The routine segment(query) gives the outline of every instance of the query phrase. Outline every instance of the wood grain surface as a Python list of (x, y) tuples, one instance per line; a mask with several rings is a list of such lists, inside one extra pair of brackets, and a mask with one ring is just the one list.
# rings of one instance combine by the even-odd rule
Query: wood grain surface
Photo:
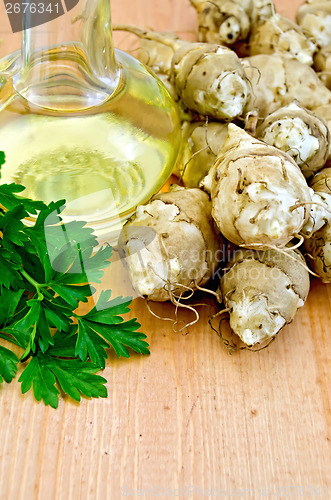
[[(137, 316), (148, 336), (152, 354), (148, 357), (133, 355), (129, 361), (111, 355), (104, 372), (109, 393), (108, 399), (91, 400), (85, 399), (78, 405), (67, 398), (61, 401), (57, 411), (35, 402), (31, 394), (21, 395), (17, 380), (0, 388), (0, 500), (119, 500), (123, 498), (296, 498), (326, 499), (331, 497), (330, 473), (331, 469), (330, 444), (330, 373), (331, 285), (323, 285), (313, 278), (309, 298), (292, 324), (285, 328), (268, 349), (256, 353), (240, 350), (231, 355), (208, 325), (208, 318), (217, 308), (211, 299), (208, 307), (199, 307), (200, 321), (185, 335), (173, 333), (170, 323), (153, 318), (140, 298), (133, 301), (132, 316)], [(187, 0), (112, 0), (113, 21), (174, 30), (183, 35), (192, 36), (195, 29), (195, 13)], [(4, 39), (5, 47), (14, 47), (16, 40), (11, 38), (3, 11), (1, 11), (0, 38)], [(287, 2), (278, 0), (278, 11), (293, 17), (299, 1)], [(125, 281), (114, 267), (113, 274), (105, 275), (104, 286), (113, 287)], [(162, 304), (157, 311), (164, 316), (173, 316), (172, 305)]]

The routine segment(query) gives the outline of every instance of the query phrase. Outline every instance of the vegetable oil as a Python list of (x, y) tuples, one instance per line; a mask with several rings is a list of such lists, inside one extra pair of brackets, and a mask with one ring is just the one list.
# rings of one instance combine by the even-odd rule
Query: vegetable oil
[(176, 159), (180, 139), (179, 124), (176, 107), (160, 81), (151, 75), (140, 63), (123, 52), (117, 51), (117, 60), (121, 61), (122, 73), (117, 86), (111, 97), (102, 101), (102, 94), (98, 102), (91, 107), (87, 95), (65, 95), (44, 93), (42, 88), (25, 91), (0, 114), (0, 150), (5, 152), (6, 162), (2, 169), (1, 182), (14, 182), (26, 186), (22, 195), (34, 199), (40, 199), (46, 202), (65, 199), (67, 204), (63, 213), (66, 220), (75, 219), (85, 220), (97, 233), (101, 240), (107, 237), (107, 232), (113, 232), (134, 210), (137, 205), (146, 201), (161, 188), (169, 176)]
[(180, 124), (176, 106), (163, 84), (141, 63), (122, 51), (113, 49), (108, 17), (109, 3), (99, 0), (87, 4), (88, 11), (83, 24), (82, 41), (68, 41), (44, 47), (36, 47), (35, 27), (23, 33), (22, 50), (12, 54), (0, 61), (0, 151), (4, 151), (6, 160), (1, 173), (1, 183), (15, 182), (25, 187), (22, 196), (49, 202), (65, 199), (64, 220), (83, 220), (94, 229), (101, 243), (118, 232), (137, 205), (145, 202), (160, 189), (170, 175), (177, 156), (180, 140)]

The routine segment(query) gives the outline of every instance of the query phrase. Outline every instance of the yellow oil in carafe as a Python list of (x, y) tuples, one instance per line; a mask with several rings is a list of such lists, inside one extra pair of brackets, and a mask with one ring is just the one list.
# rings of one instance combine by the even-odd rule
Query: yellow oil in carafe
[(135, 205), (148, 197), (155, 189), (167, 179), (168, 171), (165, 161), (170, 152), (167, 143), (145, 135), (143, 132), (117, 120), (109, 113), (99, 115), (67, 118), (57, 118), (34, 115), (17, 115), (0, 128), (0, 150), (4, 150), (6, 155), (6, 164), (2, 174), (2, 182), (15, 182), (25, 186), (24, 196), (49, 202), (65, 198), (68, 204), (67, 215), (87, 216), (93, 219), (114, 212), (121, 213), (129, 211)]
[[(5, 152), (6, 162), (2, 169), (1, 182), (15, 182), (25, 186), (24, 196), (48, 202), (66, 198), (65, 220), (77, 219), (85, 220), (96, 232), (101, 241), (107, 237), (107, 232), (112, 231), (132, 214), (137, 204), (143, 203), (159, 190), (169, 176), (177, 155), (180, 138), (180, 127), (177, 112), (165, 89), (157, 79), (151, 78), (149, 72), (134, 59), (123, 53), (117, 52), (124, 76), (119, 89), (109, 99), (94, 107), (89, 107), (86, 97), (79, 103), (79, 95), (71, 96), (74, 106), (67, 97), (54, 91), (54, 96), (43, 94), (42, 89), (28, 90), (26, 95), (22, 91), (18, 104), (9, 106), (0, 113), (0, 149)], [(33, 103), (33, 107), (24, 105), (25, 100)], [(57, 86), (61, 90), (61, 81)]]

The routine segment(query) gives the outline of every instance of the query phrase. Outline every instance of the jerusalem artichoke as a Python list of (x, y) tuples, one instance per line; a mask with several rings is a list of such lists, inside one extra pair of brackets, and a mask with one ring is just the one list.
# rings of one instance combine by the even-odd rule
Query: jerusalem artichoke
[(190, 0), (190, 3), (196, 8), (198, 15), (198, 40), (204, 42), (222, 44), (230, 46), (235, 46), (238, 42), (246, 40), (253, 26), (261, 19), (267, 18), (273, 14), (275, 10), (272, 0), (215, 0), (211, 2), (208, 0)]
[(182, 146), (174, 173), (180, 177), (186, 187), (198, 187), (201, 180), (205, 177), (215, 161), (216, 157), (224, 142), (227, 135), (227, 124), (220, 122), (210, 122), (184, 122), (182, 126)]
[(261, 116), (265, 117), (277, 109), (290, 103), (295, 99), (304, 107), (310, 110), (322, 105), (331, 104), (331, 91), (324, 86), (313, 69), (305, 64), (280, 55), (261, 54), (242, 59), (245, 72), (251, 83), (252, 89), (252, 98), (247, 107), (247, 111), (257, 109), (259, 110)]
[(292, 21), (278, 14), (275, 14), (264, 21), (253, 26), (249, 40), (249, 52), (251, 56), (259, 54), (280, 54), (286, 57), (293, 58), (303, 63), (311, 66), (313, 63), (313, 57), (317, 49), (317, 44), (312, 39), (308, 38), (302, 29)]
[(290, 155), (300, 167), (307, 178), (325, 166), (329, 154), (330, 140), (330, 133), (326, 123), (314, 113), (306, 109), (295, 102), (281, 108), (272, 113), (261, 122), (256, 131), (256, 137), (264, 141), (268, 144), (274, 146)]
[[(157, 194), (146, 206), (138, 206), (135, 214), (124, 227), (119, 239), (119, 251), (127, 266), (132, 284), (138, 295), (143, 296), (155, 301), (165, 301), (205, 284), (212, 276), (220, 260), (221, 241), (215, 230), (214, 224), (210, 214), (211, 207), (208, 195), (199, 189), (190, 189), (180, 188), (167, 193)], [(154, 238), (145, 244), (146, 235), (154, 232)]]
[(326, 283), (331, 283), (331, 168), (325, 168), (316, 175), (310, 184), (315, 193), (321, 196), (329, 210), (321, 228), (313, 232), (310, 237), (305, 240), (304, 245), (305, 249), (308, 253), (309, 263), (313, 271)]
[[(320, 170), (331, 157), (330, 137), (331, 127), (331, 92), (325, 85), (329, 72), (327, 43), (331, 43), (331, 3), (320, 0), (307, 0), (298, 12), (299, 27), (276, 13), (271, 0), (189, 0), (198, 12), (198, 43), (188, 42), (171, 33), (159, 33), (126, 26), (114, 27), (132, 32), (141, 38), (139, 58), (162, 79), (190, 121), (183, 122), (182, 148), (175, 170), (186, 187), (156, 196), (146, 205), (138, 207), (135, 215), (124, 227), (119, 242), (119, 252), (126, 262), (133, 285), (139, 295), (155, 301), (171, 300), (178, 306), (178, 298), (203, 286), (214, 274), (220, 259), (221, 235), (239, 247), (220, 281), (220, 292), (226, 308), (230, 313), (230, 326), (246, 345), (253, 346), (272, 338), (287, 324), (292, 321), (298, 308), (304, 304), (309, 290), (309, 273), (303, 258), (296, 248), (305, 237), (304, 246), (314, 271), (326, 282), (331, 282), (331, 169)], [(253, 117), (252, 137), (236, 125), (212, 121), (204, 116), (225, 122)], [(223, 44), (237, 50), (249, 40), (251, 57), (240, 59)], [(205, 174), (202, 185), (211, 197), (196, 188)], [(319, 19), (313, 13), (313, 9), (325, 12)], [(318, 42), (323, 48), (315, 55), (317, 44), (314, 38), (315, 34)], [(313, 176), (310, 188), (304, 178)]]
[(235, 125), (230, 123), (228, 127), (228, 136), (215, 162), (203, 184), (211, 193), (213, 217), (222, 234), (232, 243), (250, 248), (284, 247), (288, 242), (298, 234), (307, 219), (311, 201), (312, 190), (310, 190), (302, 173), (292, 158), (285, 153), (254, 138)]
[(316, 40), (321, 47), (322, 47), (331, 43), (331, 2), (328, 0), (307, 0), (298, 7), (296, 15), (296, 20), (298, 24)]
[[(174, 51), (168, 76), (184, 106), (202, 115), (207, 115), (219, 120), (231, 120), (242, 114), (250, 95), (250, 85), (238, 56), (231, 50), (216, 44), (210, 44), (187, 42), (174, 37), (151, 31), (145, 31), (138, 28), (126, 25), (115, 25), (112, 29), (128, 31), (142, 38), (169, 46)], [(168, 67), (168, 62), (164, 67)]]
[(329, 44), (321, 48), (316, 54), (314, 58), (314, 68), (318, 75), (321, 80), (328, 89), (331, 90), (331, 42)]
[[(331, 104), (326, 104), (328, 105), (319, 106), (313, 109), (313, 112), (325, 122), (328, 128), (330, 133), (330, 138), (331, 136)], [(331, 141), (330, 144), (328, 159), (327, 158), (326, 166), (330, 166), (331, 162)]]
[(276, 250), (260, 251), (241, 249), (236, 251), (228, 264), (224, 274), (221, 279), (220, 286), (221, 293), (225, 307), (230, 310), (230, 325), (234, 333), (238, 335), (245, 344), (252, 346), (272, 338), (287, 324), (293, 320), (298, 308), (303, 306), (308, 294), (310, 285), (309, 280), (309, 274), (305, 266), (304, 260), (299, 251), (286, 249), (283, 253)]

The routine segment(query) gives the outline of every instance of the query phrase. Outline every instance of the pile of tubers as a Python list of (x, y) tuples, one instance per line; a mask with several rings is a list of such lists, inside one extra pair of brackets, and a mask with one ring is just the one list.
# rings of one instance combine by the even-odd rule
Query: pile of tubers
[(179, 178), (170, 191), (157, 194), (147, 204), (138, 206), (136, 212), (124, 226), (118, 242), (118, 249), (127, 267), (134, 288), (138, 295), (152, 301), (171, 301), (177, 308), (197, 290), (213, 294), (229, 315), (231, 329), (246, 346), (258, 346), (273, 339), (282, 328), (293, 320), (298, 309), (303, 306), (308, 295), (311, 274), (318, 277), (325, 283), (331, 282), (331, 1), (307, 0), (299, 7), (295, 23), (277, 14), (272, 0), (189, 0), (197, 12), (197, 42), (182, 41), (175, 33), (160, 33), (120, 24), (113, 29), (129, 31), (139, 38), (139, 59), (157, 74), (177, 102), (182, 120), (182, 145), (173, 173)]

